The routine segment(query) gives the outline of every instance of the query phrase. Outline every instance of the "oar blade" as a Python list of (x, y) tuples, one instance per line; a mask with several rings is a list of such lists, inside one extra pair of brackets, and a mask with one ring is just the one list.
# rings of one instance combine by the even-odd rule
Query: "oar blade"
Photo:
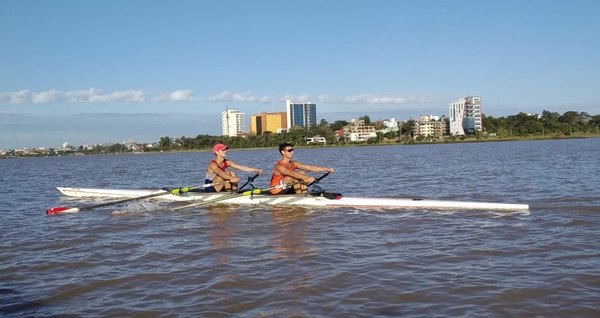
[(46, 209), (46, 213), (48, 215), (52, 215), (64, 213), (75, 213), (80, 211), (80, 209), (79, 208), (71, 207), (54, 207)]

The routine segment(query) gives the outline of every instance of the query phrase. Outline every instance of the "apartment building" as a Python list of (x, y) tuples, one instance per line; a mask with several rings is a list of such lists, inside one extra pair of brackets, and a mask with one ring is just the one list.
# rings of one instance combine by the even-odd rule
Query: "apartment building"
[(376, 138), (377, 136), (375, 126), (365, 125), (364, 120), (357, 120), (353, 119), (350, 124), (343, 128), (344, 132), (344, 136), (350, 141), (356, 141), (358, 142), (362, 141), (366, 141), (371, 138)]
[(478, 132), (483, 132), (481, 96), (468, 96), (460, 99), (456, 102), (449, 104), (449, 126), (450, 135), (457, 136), (461, 136), (467, 134), (474, 134)]
[(442, 117), (431, 115), (420, 115), (413, 128), (413, 131), (415, 138), (419, 136), (428, 137), (432, 137), (437, 139), (449, 134), (449, 121), (447, 117), (443, 116)]
[(232, 109), (227, 109), (222, 112), (222, 132), (223, 136), (238, 136), (244, 134), (245, 128), (245, 113)]

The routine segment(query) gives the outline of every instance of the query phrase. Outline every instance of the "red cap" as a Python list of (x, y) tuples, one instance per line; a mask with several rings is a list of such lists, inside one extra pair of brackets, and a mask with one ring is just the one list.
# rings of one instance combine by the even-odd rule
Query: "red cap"
[(223, 150), (227, 150), (228, 148), (229, 147), (224, 144), (220, 143), (216, 144), (212, 149), (214, 153), (215, 152)]

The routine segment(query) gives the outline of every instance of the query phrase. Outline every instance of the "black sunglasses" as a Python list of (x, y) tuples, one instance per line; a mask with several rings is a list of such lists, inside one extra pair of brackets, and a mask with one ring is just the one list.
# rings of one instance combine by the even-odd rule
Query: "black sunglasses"
[(292, 148), (290, 149), (284, 150), (287, 152), (292, 152), (295, 150)]

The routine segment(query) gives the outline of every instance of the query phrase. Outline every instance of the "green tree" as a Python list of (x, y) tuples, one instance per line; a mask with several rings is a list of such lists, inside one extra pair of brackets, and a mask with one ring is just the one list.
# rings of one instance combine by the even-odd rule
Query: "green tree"
[(410, 139), (414, 136), (414, 127), (416, 123), (416, 121), (412, 119), (409, 119), (401, 124), (400, 130), (400, 134)]
[(337, 131), (350, 124), (348, 122), (344, 120), (336, 120), (334, 123), (330, 124), (330, 129), (334, 131)]
[(369, 116), (368, 115), (364, 115), (362, 116), (357, 119), (362, 120), (363, 120), (365, 125), (371, 125), (371, 120)]
[(164, 136), (160, 138), (159, 145), (159, 149), (162, 150), (171, 150), (171, 138), (166, 136)]

